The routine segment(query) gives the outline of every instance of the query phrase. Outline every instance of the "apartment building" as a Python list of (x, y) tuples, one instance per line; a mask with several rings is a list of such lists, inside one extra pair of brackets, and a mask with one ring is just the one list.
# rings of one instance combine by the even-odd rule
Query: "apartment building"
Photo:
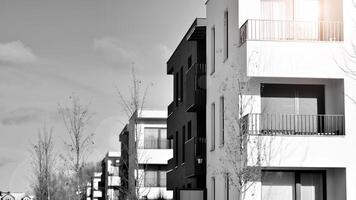
[[(241, 196), (245, 199), (264, 200), (356, 200), (356, 159), (349, 154), (355, 150), (356, 128), (354, 124), (356, 116), (356, 106), (353, 100), (356, 96), (356, 82), (347, 75), (343, 69), (347, 63), (343, 53), (350, 45), (356, 34), (354, 28), (356, 24), (352, 19), (356, 14), (356, 9), (352, 0), (208, 0), (206, 4), (207, 14), (207, 104), (207, 185), (208, 200), (228, 200)], [(256, 176), (246, 176), (252, 171)], [(242, 183), (238, 180), (248, 180)]]
[(94, 172), (93, 177), (92, 175), (90, 186), (91, 184), (91, 189), (90, 196), (91, 200), (101, 200), (103, 197), (103, 193), (101, 185), (102, 185), (101, 180), (102, 173), (100, 172)]
[[(123, 185), (123, 189), (127, 186), (127, 190), (122, 192), (124, 199), (129, 199), (134, 193), (141, 199), (154, 199), (162, 196), (167, 199), (172, 199), (172, 192), (166, 190), (166, 181), (167, 163), (168, 159), (172, 157), (172, 151), (170, 142), (167, 139), (167, 128), (166, 124), (167, 118), (167, 111), (147, 110), (137, 110), (131, 117), (128, 123), (123, 130), (120, 135), (121, 148), (123, 149), (122, 153), (120, 169), (120, 175)], [(123, 169), (121, 174), (121, 168)]]
[(121, 182), (119, 175), (120, 153), (121, 152), (108, 152), (105, 156), (101, 163), (102, 169), (101, 181), (103, 194), (102, 200), (118, 200), (119, 198), (119, 194)]
[(167, 74), (173, 75), (173, 101), (168, 107), (167, 132), (168, 138), (173, 145), (173, 157), (168, 161), (167, 184), (168, 190), (173, 190), (173, 199), (184, 199), (189, 196), (197, 200), (205, 198), (206, 178), (206, 115), (205, 111), (206, 105), (206, 19), (198, 18), (193, 23), (184, 36), (167, 63)]

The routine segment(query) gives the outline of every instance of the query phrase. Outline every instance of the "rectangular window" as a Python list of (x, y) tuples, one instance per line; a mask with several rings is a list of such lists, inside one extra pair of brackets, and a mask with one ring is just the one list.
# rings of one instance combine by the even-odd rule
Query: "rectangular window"
[(162, 187), (166, 187), (166, 173), (168, 172), (164, 171), (159, 171), (159, 186)]
[(179, 100), (179, 76), (178, 71), (174, 76), (174, 100), (177, 107)]
[(226, 173), (225, 178), (225, 199), (228, 200), (229, 200), (229, 175), (230, 174)]
[(213, 151), (215, 148), (215, 103), (212, 103), (211, 106), (211, 149), (209, 150)]
[(178, 146), (179, 148), (178, 143), (179, 145), (178, 140), (178, 131), (176, 131), (174, 141), (175, 139), (175, 156), (174, 154), (175, 160), (175, 166), (179, 165), (178, 164), (178, 150), (179, 150)]
[(224, 13), (224, 53), (223, 51), (224, 55), (224, 61), (228, 59), (228, 13), (227, 9)]
[(183, 126), (182, 133), (182, 163), (186, 162), (185, 161), (185, 140), (186, 142), (185, 133), (185, 126)]
[(158, 175), (157, 171), (150, 171), (146, 170), (148, 171), (144, 171), (144, 186), (147, 187), (157, 187), (158, 185)]
[(262, 171), (262, 200), (324, 200), (325, 178), (325, 173), (318, 171)]
[(191, 139), (192, 135), (192, 123), (190, 120), (188, 123), (188, 131), (187, 140)]
[(169, 142), (167, 139), (167, 132), (165, 128), (155, 128), (152, 127), (148, 128), (144, 128), (144, 149), (169, 149), (170, 147)]
[(180, 97), (180, 102), (184, 101), (183, 100), (183, 93), (184, 95), (183, 86), (183, 74), (184, 76), (183, 71), (183, 67), (181, 67), (180, 72), (180, 87), (179, 85), (180, 91), (180, 95), (179, 99)]
[(211, 58), (211, 73), (212, 75), (215, 71), (215, 47), (216, 49), (215, 44), (215, 27), (212, 27), (211, 32), (211, 56), (210, 54)]
[(220, 105), (219, 120), (220, 124), (219, 139), (219, 143), (220, 141), (219, 145), (222, 146), (224, 145), (224, 98), (222, 95), (220, 98)]
[(216, 198), (215, 193), (215, 188), (216, 190), (215, 186), (216, 188), (215, 183), (215, 177), (212, 177), (211, 180), (211, 194), (212, 200), (215, 200)]

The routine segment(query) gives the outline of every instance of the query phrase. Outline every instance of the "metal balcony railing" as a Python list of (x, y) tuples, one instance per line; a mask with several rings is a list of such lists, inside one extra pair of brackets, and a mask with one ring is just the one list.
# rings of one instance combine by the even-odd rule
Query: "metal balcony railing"
[(167, 169), (168, 171), (173, 170), (176, 166), (176, 161), (174, 157), (170, 159), (169, 158), (167, 165)]
[(174, 111), (176, 107), (174, 100), (173, 102), (171, 102), (168, 106), (168, 116), (170, 116)]
[(187, 111), (193, 111), (193, 112), (200, 109), (201, 108), (205, 108), (206, 85), (206, 64), (200, 64), (196, 63), (192, 65), (191, 65), (189, 69), (187, 70), (186, 75), (186, 84), (185, 93), (186, 99), (185, 106)]
[(185, 142), (185, 175), (186, 177), (190, 177), (204, 174), (206, 158), (205, 156), (206, 152), (206, 138), (194, 137)]
[(240, 31), (240, 40), (241, 44), (242, 44), (249, 40), (260, 41), (283, 41), (294, 40), (317, 41), (343, 41), (343, 23), (338, 21), (314, 21), (272, 20), (249, 19), (241, 26)]
[(242, 125), (243, 131), (247, 131), (248, 134), (255, 135), (328, 135), (332, 136), (337, 135), (345, 135), (345, 128), (344, 115), (304, 115), (282, 114), (247, 114), (242, 119)]

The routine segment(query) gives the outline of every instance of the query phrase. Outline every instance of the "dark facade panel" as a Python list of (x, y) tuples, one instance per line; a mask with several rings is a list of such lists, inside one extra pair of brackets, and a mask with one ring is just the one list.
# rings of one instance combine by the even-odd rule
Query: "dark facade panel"
[(200, 190), (205, 190), (206, 177), (206, 154), (205, 150), (206, 126), (205, 112), (206, 100), (206, 52), (205, 27), (203, 19), (197, 19), (190, 28), (185, 36), (180, 43), (167, 63), (167, 73), (173, 76), (173, 102), (168, 106), (167, 133), (168, 139), (172, 140), (174, 153), (173, 158), (168, 161), (167, 184), (167, 189), (173, 190), (174, 199), (178, 199), (179, 195), (179, 190), (183, 189)]

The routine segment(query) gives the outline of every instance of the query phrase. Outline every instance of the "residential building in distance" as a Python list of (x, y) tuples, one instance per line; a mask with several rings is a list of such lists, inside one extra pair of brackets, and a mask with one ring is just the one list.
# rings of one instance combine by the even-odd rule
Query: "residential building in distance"
[(205, 199), (206, 183), (206, 87), (206, 19), (202, 18), (196, 18), (193, 23), (170, 58), (167, 63), (167, 74), (173, 75), (173, 101), (168, 107), (167, 132), (168, 138), (173, 145), (173, 157), (168, 161), (167, 184), (167, 188), (173, 191), (173, 200), (191, 198), (196, 200)]
[(119, 136), (119, 138), (121, 145), (120, 144), (121, 152), (121, 156), (119, 164), (119, 173), (121, 184), (121, 188), (119, 192), (119, 199), (122, 200), (127, 200), (129, 197), (128, 193), (129, 189), (128, 178), (129, 159), (129, 155), (128, 150), (130, 149), (129, 142), (129, 133), (127, 127), (127, 125), (125, 125)]
[[(356, 143), (356, 106), (354, 100), (356, 96), (356, 83), (342, 69), (346, 63), (342, 49), (347, 49), (356, 34), (354, 30), (355, 23), (352, 19), (356, 14), (356, 10), (352, 0), (210, 0), (206, 1), (207, 14), (207, 131), (207, 185), (208, 200), (229, 200), (241, 195), (247, 200), (356, 200), (356, 159), (349, 154), (354, 151)], [(253, 178), (246, 176), (249, 172), (260, 173)], [(238, 177), (243, 177), (247, 182), (240, 183)], [(233, 158), (243, 162), (236, 162), (234, 166)], [(339, 58), (345, 62), (338, 62)]]
[[(120, 174), (121, 182), (128, 185), (123, 185), (123, 188), (127, 187), (126, 195), (121, 198), (130, 198), (130, 195), (135, 194), (141, 199), (155, 199), (161, 196), (167, 199), (172, 199), (172, 192), (166, 190), (166, 181), (167, 163), (168, 159), (172, 157), (172, 152), (171, 145), (167, 139), (166, 123), (167, 117), (167, 111), (139, 110), (132, 115), (124, 129), (120, 135), (121, 148), (124, 148), (120, 162)], [(126, 167), (127, 172), (122, 168)]]
[(120, 152), (108, 152), (105, 156), (101, 163), (102, 167), (101, 183), (102, 187), (103, 194), (102, 197), (103, 200), (118, 200), (119, 198), (119, 194), (121, 182), (119, 175)]
[(101, 200), (103, 196), (102, 188), (100, 186), (102, 185), (101, 180), (102, 173), (100, 172), (95, 172), (93, 175), (91, 182), (91, 193), (90, 191), (91, 196), (91, 200)]

